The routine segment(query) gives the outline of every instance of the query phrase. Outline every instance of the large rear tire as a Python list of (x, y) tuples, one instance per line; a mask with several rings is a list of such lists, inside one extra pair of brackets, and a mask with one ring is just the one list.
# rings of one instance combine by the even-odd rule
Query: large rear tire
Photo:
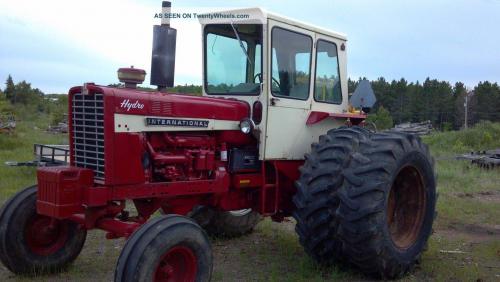
[(304, 164), (300, 169), (301, 175), (296, 184), (297, 192), (293, 199), (296, 209), (293, 215), (297, 222), (295, 229), (299, 237), (300, 242), (307, 254), (320, 264), (328, 264), (342, 261), (342, 243), (337, 234), (338, 220), (335, 215), (340, 202), (336, 194), (342, 185), (344, 178), (342, 172), (348, 165), (354, 154), (358, 149), (361, 143), (368, 140), (369, 131), (360, 127), (342, 128), (330, 130), (326, 135), (320, 136), (319, 143), (311, 145), (311, 153), (306, 155)]
[(37, 214), (36, 207), (36, 199), (37, 187), (33, 186), (20, 191), (7, 201), (0, 212), (0, 261), (12, 272), (18, 274), (30, 274), (34, 275), (42, 273), (61, 271), (75, 259), (81, 251), (86, 238), (86, 230), (81, 228), (75, 223), (68, 220), (58, 220), (45, 216)]
[(203, 228), (207, 231), (207, 233), (213, 236), (231, 238), (238, 237), (252, 232), (255, 226), (260, 222), (262, 218), (259, 213), (251, 209), (247, 209), (234, 211), (216, 211), (208, 207), (200, 206), (196, 206), (188, 216), (192, 218)]
[(212, 273), (213, 261), (211, 246), (207, 236), (201, 227), (189, 218), (177, 215), (167, 215), (153, 219), (142, 226), (131, 235), (120, 254), (115, 272), (115, 282), (162, 281), (210, 281)]
[(345, 180), (337, 195), (339, 206), (336, 214), (340, 220), (338, 232), (343, 246), (343, 255), (352, 263), (361, 269), (364, 273), (390, 279), (399, 277), (411, 270), (419, 260), (430, 236), (435, 213), (436, 195), (436, 185), (434, 171), (434, 162), (426, 145), (417, 136), (401, 133), (385, 132), (372, 134), (367, 142), (361, 142), (358, 150), (342, 173)]

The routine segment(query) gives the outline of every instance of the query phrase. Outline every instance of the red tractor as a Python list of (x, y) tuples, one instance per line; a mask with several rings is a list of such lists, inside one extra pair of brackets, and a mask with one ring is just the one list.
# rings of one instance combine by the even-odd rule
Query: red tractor
[[(5, 203), (0, 213), (0, 261), (12, 272), (18, 274), (34, 274), (60, 271), (78, 256), (86, 239), (87, 230), (98, 229), (106, 231), (106, 239), (128, 238), (116, 265), (115, 281), (209, 281), (212, 274), (213, 257), (208, 235), (237, 236), (251, 231), (264, 215), (278, 222), (289, 216), (295, 217), (298, 237), (307, 254), (320, 264), (343, 262), (356, 266), (365, 273), (384, 278), (394, 278), (409, 272), (419, 260), (431, 233), (436, 201), (436, 186), (433, 160), (426, 145), (416, 136), (392, 132), (375, 133), (362, 127), (370, 103), (363, 105), (364, 112), (349, 112), (346, 66), (346, 38), (341, 34), (301, 23), (257, 9), (244, 9), (224, 12), (230, 14), (259, 14), (260, 22), (203, 23), (203, 97), (167, 93), (164, 89), (173, 85), (176, 32), (166, 21), (154, 27), (151, 85), (158, 85), (158, 92), (142, 91), (135, 86), (144, 80), (145, 72), (134, 68), (119, 69), (118, 76), (125, 86), (116, 88), (89, 83), (69, 89), (69, 128), (70, 166), (37, 168), (37, 185), (22, 190)], [(134, 211), (126, 210), (126, 205), (134, 205)], [(164, 8), (169, 10), (170, 2), (164, 2)], [(163, 215), (153, 216), (159, 209)]]

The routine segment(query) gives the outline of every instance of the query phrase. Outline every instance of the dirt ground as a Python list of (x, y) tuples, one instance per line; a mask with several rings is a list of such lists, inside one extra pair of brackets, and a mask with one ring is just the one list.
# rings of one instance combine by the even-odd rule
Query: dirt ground
[(477, 199), (478, 201), (485, 202), (490, 202), (500, 204), (500, 191), (480, 191), (482, 192), (472, 193), (457, 193), (456, 195), (461, 198), (466, 198)]
[[(266, 219), (258, 225), (254, 232), (240, 238), (223, 240), (219, 239), (211, 239), (214, 252), (214, 272), (213, 281), (370, 281), (370, 277), (364, 277), (352, 269), (326, 268), (320, 268), (310, 261), (298, 243), (294, 230), (295, 223), (291, 220), (281, 223), (274, 223)], [(498, 259), (483, 261), (481, 257), (474, 255), (477, 247), (497, 242), (500, 238), (500, 226), (478, 225), (465, 225), (456, 223), (444, 229), (437, 229), (431, 238), (431, 245), (440, 245), (439, 249), (426, 253), (420, 266), (412, 273), (403, 279), (403, 281), (441, 281), (431, 266), (442, 260), (446, 260), (459, 268), (477, 267), (479, 276), (473, 280), (482, 281), (500, 281), (500, 245), (496, 250)], [(91, 231), (83, 251), (79, 257), (67, 272), (56, 275), (36, 277), (35, 281), (112, 281), (114, 268), (119, 253), (124, 244), (124, 240), (103, 240), (104, 233), (100, 231)], [(0, 265), (0, 281), (31, 281), (32, 277), (16, 277)], [(448, 277), (447, 281), (466, 281), (459, 278)]]
[[(500, 170), (482, 170), (465, 162), (454, 162), (442, 160), (437, 162), (439, 197), (437, 203), (438, 215), (434, 223), (434, 232), (429, 241), (429, 246), (416, 270), (404, 277), (401, 281), (500, 281), (500, 185)], [(214, 255), (214, 266), (213, 281), (370, 281), (369, 277), (364, 276), (354, 269), (341, 268), (337, 266), (322, 268), (310, 260), (300, 245), (294, 230), (294, 222), (275, 223), (266, 219), (257, 225), (254, 232), (243, 237), (229, 240), (211, 239)], [(104, 231), (89, 231), (87, 241), (82, 252), (67, 271), (56, 275), (32, 277), (16, 277), (0, 264), (0, 281), (112, 281), (117, 260), (124, 243), (124, 239), (110, 240), (104, 239)], [(28, 167), (27, 168), (1, 169), (0, 205), (21, 188), (30, 185), (34, 180), (34, 171)], [(3, 160), (13, 159), (12, 155), (4, 153)]]

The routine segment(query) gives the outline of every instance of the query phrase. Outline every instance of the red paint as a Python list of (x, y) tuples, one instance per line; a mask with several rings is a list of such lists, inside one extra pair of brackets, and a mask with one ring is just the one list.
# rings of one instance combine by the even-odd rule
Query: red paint
[(197, 261), (196, 257), (194, 253), (190, 248), (183, 246), (175, 246), (167, 251), (161, 258), (156, 268), (154, 279), (154, 282), (166, 281), (179, 282), (187, 282), (196, 280), (197, 266)]
[(279, 185), (280, 192), (278, 196), (279, 201), (278, 205), (281, 213), (281, 217), (286, 216), (290, 216), (295, 208), (292, 199), (296, 192), (296, 188), (294, 183), (300, 176), (299, 167), (303, 165), (304, 161), (275, 161), (274, 163), (279, 173), (280, 180)]
[(94, 180), (92, 170), (73, 167), (42, 167), (37, 170), (38, 187), (37, 196), (37, 209), (39, 213), (56, 218), (61, 219), (66, 218), (75, 213), (82, 211), (83, 189), (93, 186)]
[(329, 117), (329, 113), (324, 112), (320, 112), (312, 111), (309, 115), (309, 116), (306, 122), (306, 125), (312, 125), (318, 123), (323, 120)]
[(251, 173), (249, 173), (244, 174), (236, 174), (232, 175), (232, 186), (237, 189), (241, 189), (259, 187), (263, 184), (262, 183), (263, 179), (261, 174)]
[(227, 211), (245, 209), (251, 208), (255, 210), (258, 210), (260, 198), (259, 197), (259, 189), (254, 189), (238, 190), (232, 189), (227, 192), (223, 194), (215, 195), (219, 197), (213, 199), (210, 203), (211, 206), (215, 206), (220, 210)]
[(161, 209), (167, 214), (171, 214), (186, 215), (192, 211), (193, 207), (200, 205), (205, 206), (216, 206), (215, 201), (215, 197), (208, 197), (205, 195), (196, 195), (198, 196), (182, 197), (178, 197), (174, 199), (161, 199), (160, 201)]
[[(110, 101), (105, 101), (111, 104), (110, 113), (176, 117), (189, 118), (201, 118), (239, 121), (244, 118), (249, 116), (249, 105), (245, 102), (232, 99), (205, 97), (190, 95), (183, 95), (160, 92), (148, 92), (135, 89), (115, 88), (92, 85), (88, 87), (89, 93), (103, 93), (105, 97), (111, 97)], [(137, 102), (144, 107), (128, 108), (124, 107), (127, 101), (131, 104)], [(82, 92), (81, 87), (75, 87), (70, 90), (70, 94)]]
[(263, 184), (260, 190), (260, 202), (258, 210), (261, 214), (266, 215), (271, 215), (276, 213), (278, 209), (278, 200), (277, 196), (279, 193), (279, 174), (274, 162), (266, 162), (262, 167), (261, 172), (263, 180)]
[(69, 233), (69, 221), (59, 221), (43, 215), (35, 214), (34, 217), (30, 218), (27, 223), (25, 229), (24, 238), (31, 252), (41, 256), (47, 256), (55, 253), (61, 249), (64, 246), (68, 239)]
[[(145, 151), (144, 134), (114, 133), (114, 113), (141, 115), (190, 118), (200, 118), (238, 121), (249, 116), (249, 104), (233, 99), (216, 98), (170, 94), (159, 92), (147, 92), (134, 89), (128, 89), (104, 87), (86, 83), (86, 87), (74, 87), (69, 92), (69, 123), (72, 124), (72, 104), (74, 93), (86, 92), (89, 96), (98, 93), (104, 94), (104, 115), (105, 173), (106, 177), (100, 184), (110, 185), (131, 184), (136, 184), (148, 181), (151, 171), (142, 167), (142, 158)], [(229, 132), (217, 133), (222, 142), (227, 139), (228, 144), (235, 145), (256, 142), (238, 131)], [(70, 145), (71, 165), (74, 165), (74, 148)], [(70, 126), (70, 144), (74, 143), (72, 126)], [(175, 175), (175, 171), (165, 173)], [(126, 105), (134, 105), (129, 107)]]
[(110, 218), (104, 218), (97, 221), (96, 224), (97, 228), (110, 232), (108, 236), (111, 238), (128, 237), (142, 224), (133, 222), (125, 222)]
[(139, 133), (114, 133), (113, 142), (113, 146), (106, 146), (104, 150), (113, 151), (114, 160), (112, 160), (112, 164), (107, 171), (109, 171), (113, 177), (109, 179), (108, 183), (112, 183), (116, 185), (124, 184), (141, 183), (145, 182), (145, 172), (141, 163), (143, 154), (147, 151), (144, 145), (143, 134)]
[[(66, 218), (76, 222), (88, 229), (97, 228), (107, 231), (107, 238), (127, 237), (160, 208), (169, 213), (186, 214), (199, 204), (225, 211), (251, 208), (265, 215), (271, 215), (277, 219), (290, 215), (293, 210), (292, 196), (295, 192), (294, 182), (299, 176), (298, 168), (304, 161), (263, 161), (261, 172), (230, 174), (226, 155), (232, 148), (257, 147), (259, 142), (251, 135), (242, 134), (239, 130), (215, 131), (114, 133), (114, 113), (191, 118), (211, 118), (237, 120), (248, 117), (249, 107), (246, 103), (235, 100), (187, 96), (104, 87), (88, 84), (84, 88), (80, 87), (70, 89), (70, 105), (75, 94), (82, 91), (90, 95), (102, 94), (104, 103), (104, 145), (105, 176), (104, 180), (92, 179), (96, 172), (86, 169), (75, 167), (74, 148), (71, 144), (71, 163), (70, 167), (42, 168), (38, 170), (39, 195), (37, 201), (38, 213), (56, 218)], [(124, 206), (131, 199), (138, 212), (137, 216), (129, 216)], [(70, 107), (70, 145), (73, 141), (72, 113)], [(258, 115), (259, 107), (254, 105), (253, 112)]]
[[(293, 183), (298, 175), (298, 168), (303, 161), (275, 161), (267, 164), (275, 169), (271, 176), (260, 174), (244, 174), (234, 175), (232, 181), (227, 171), (216, 170), (213, 180), (182, 181), (155, 183), (145, 183), (138, 185), (94, 186), (84, 187), (82, 200), (80, 204), (80, 210), (84, 210), (84, 213), (76, 212), (68, 218), (74, 221), (84, 224), (88, 229), (99, 228), (110, 232), (109, 238), (127, 236), (161, 206), (167, 206), (173, 212), (185, 214), (198, 204), (216, 206), (223, 210), (234, 210), (248, 208), (253, 208), (257, 210), (261, 210), (263, 214), (274, 214), (280, 210), (290, 214), (291, 201), (285, 201), (281, 199), (290, 199), (295, 192)], [(144, 220), (128, 220), (132, 222), (116, 222), (114, 218), (124, 210), (126, 199), (143, 199), (148, 201), (133, 201)], [(72, 172), (75, 168), (68, 167), (59, 169), (60, 172), (66, 169)], [(40, 178), (39, 185), (43, 186), (44, 178)], [(56, 189), (52, 191), (58, 193), (64, 190)], [(60, 198), (61, 195), (54, 195), (53, 199)], [(41, 208), (40, 213), (44, 214), (45, 210)], [(218, 162), (217, 167), (225, 163)], [(248, 182), (241, 182), (241, 180), (251, 180)], [(112, 204), (119, 201), (120, 205)], [(49, 209), (49, 215), (54, 214)], [(147, 199), (157, 199), (152, 201)]]
[(155, 133), (146, 133), (146, 148), (151, 160), (150, 169), (153, 182), (180, 181), (211, 179), (211, 172), (215, 169), (216, 139), (209, 133), (194, 133), (190, 132), (186, 133)]
[(226, 131), (217, 131), (214, 133), (217, 139), (217, 142), (220, 144), (224, 143), (230, 146), (235, 146), (250, 145), (254, 146), (257, 144), (257, 140), (252, 136), (248, 134), (245, 134), (238, 130), (228, 130)]
[(146, 198), (152, 198), (156, 197), (165, 198), (169, 198), (183, 196), (188, 196), (218, 193), (223, 193), (228, 191), (230, 184), (230, 178), (226, 171), (216, 171), (213, 180), (173, 181), (175, 182), (146, 183), (139, 185), (122, 185), (109, 187), (111, 190), (108, 200), (113, 200), (137, 199)]
[(326, 112), (312, 111), (309, 115), (309, 116), (306, 122), (306, 125), (312, 125), (320, 122), (325, 119), (330, 117), (336, 119), (348, 119), (355, 125), (359, 123), (367, 117), (366, 114), (341, 113), (330, 113)]

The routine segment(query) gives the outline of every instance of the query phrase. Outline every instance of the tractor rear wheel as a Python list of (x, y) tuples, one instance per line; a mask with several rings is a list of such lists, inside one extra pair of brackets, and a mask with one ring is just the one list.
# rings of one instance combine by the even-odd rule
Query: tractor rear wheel
[(120, 255), (115, 272), (115, 282), (162, 281), (210, 281), (212, 273), (213, 261), (211, 246), (207, 236), (201, 227), (192, 220), (186, 217), (177, 215), (167, 215), (153, 219), (142, 226), (133, 233), (125, 245)]
[(293, 199), (296, 209), (293, 215), (297, 222), (295, 229), (299, 237), (299, 241), (307, 253), (318, 263), (325, 264), (342, 261), (342, 243), (337, 234), (338, 220), (335, 215), (340, 202), (336, 194), (344, 180), (343, 170), (348, 166), (355, 153), (359, 148), (361, 143), (367, 141), (370, 133), (367, 129), (356, 127), (342, 127), (337, 129), (330, 130), (326, 135), (320, 136), (319, 143), (311, 145), (311, 153), (307, 154), (304, 165), (300, 168), (301, 175), (296, 184), (297, 192)]
[(373, 133), (367, 142), (361, 142), (357, 153), (353, 154), (348, 166), (342, 172), (345, 180), (337, 195), (339, 206), (336, 214), (339, 219), (339, 235), (343, 248), (343, 255), (352, 263), (366, 273), (389, 279), (396, 278), (410, 271), (419, 260), (430, 235), (435, 214), (436, 196), (436, 185), (434, 171), (434, 162), (427, 147), (417, 136), (393, 132)]
[(212, 236), (232, 238), (244, 235), (250, 233), (262, 218), (259, 213), (251, 209), (247, 209), (231, 211), (215, 211), (209, 207), (201, 206), (196, 206), (188, 216), (192, 218)]
[(75, 223), (68, 220), (59, 220), (37, 214), (36, 207), (36, 200), (37, 186), (32, 186), (19, 192), (7, 201), (0, 212), (0, 260), (9, 270), (17, 274), (30, 274), (34, 275), (42, 273), (61, 271), (78, 256), (84, 244), (86, 237), (86, 230), (81, 228)]

